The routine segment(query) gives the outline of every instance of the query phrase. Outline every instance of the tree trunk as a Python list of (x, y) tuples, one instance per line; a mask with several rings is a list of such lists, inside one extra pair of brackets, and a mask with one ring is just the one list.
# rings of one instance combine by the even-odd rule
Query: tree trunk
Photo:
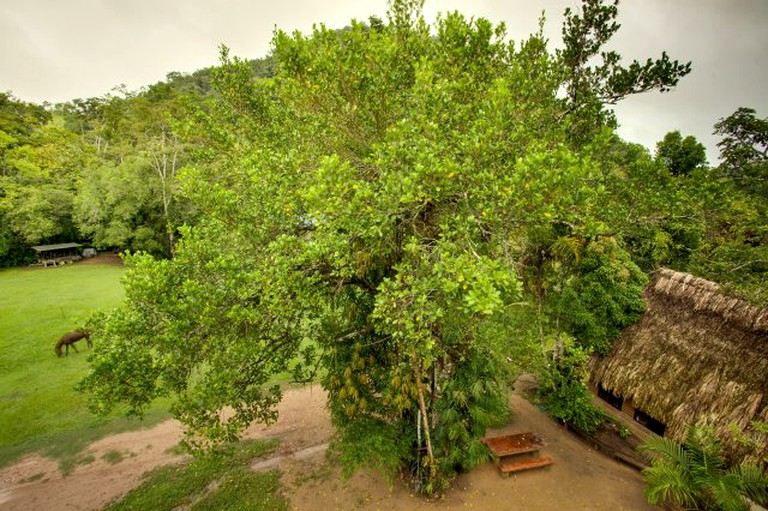
[(430, 477), (435, 477), (437, 470), (431, 441), (430, 426), (423, 393), (423, 386), (421, 374), (415, 351), (412, 355), (412, 365), (416, 382), (416, 386), (418, 393), (419, 406), (421, 413), (421, 417), (429, 462), (430, 473)]
[(170, 220), (170, 204), (173, 198), (171, 188), (175, 179), (178, 152), (175, 148), (171, 153), (170, 163), (166, 147), (166, 136), (164, 131), (161, 140), (161, 145), (159, 150), (160, 156), (156, 153), (153, 154), (154, 167), (160, 179), (163, 211), (169, 244), (169, 254), (172, 259), (174, 255), (174, 246), (175, 242), (174, 229)]

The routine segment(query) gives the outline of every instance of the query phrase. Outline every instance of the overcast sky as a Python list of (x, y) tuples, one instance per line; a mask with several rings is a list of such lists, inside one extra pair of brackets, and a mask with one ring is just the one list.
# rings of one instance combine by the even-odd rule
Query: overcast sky
[[(52, 103), (103, 95), (122, 83), (132, 90), (162, 80), (169, 71), (190, 72), (216, 63), (219, 43), (230, 47), (234, 55), (249, 58), (263, 57), (269, 50), (273, 29), (310, 31), (312, 24), (320, 21), (333, 28), (343, 27), (353, 18), (364, 20), (371, 14), (386, 17), (386, 0), (292, 0), (272, 1), (250, 0), (0, 0), (0, 91), (8, 91), (20, 99), (39, 103), (47, 101)], [(683, 135), (692, 134), (707, 145), (710, 162), (717, 162), (716, 139), (711, 135), (713, 123), (742, 106), (754, 107), (761, 118), (768, 116), (768, 0), (622, 0), (618, 19), (623, 26), (611, 43), (627, 60), (659, 56), (663, 49), (674, 59), (693, 62), (693, 72), (670, 94), (651, 93), (626, 100), (616, 108), (622, 137), (653, 149), (666, 132), (679, 129)], [(578, 5), (577, 0), (426, 0), (425, 13), (430, 20), (437, 13), (457, 9), (466, 15), (506, 22), (510, 37), (517, 40), (535, 31), (541, 11), (547, 11), (546, 32), (553, 46), (559, 45), (563, 8)]]

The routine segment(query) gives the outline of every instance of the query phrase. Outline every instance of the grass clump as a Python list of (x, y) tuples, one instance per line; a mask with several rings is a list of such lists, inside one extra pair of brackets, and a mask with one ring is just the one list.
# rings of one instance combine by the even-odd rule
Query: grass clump
[(45, 473), (43, 472), (39, 472), (28, 477), (20, 480), (18, 484), (24, 484), (34, 482), (41, 480), (45, 477)]
[(280, 474), (276, 470), (264, 473), (256, 473), (247, 468), (241, 468), (227, 475), (215, 489), (207, 494), (191, 508), (197, 511), (216, 511), (225, 509), (230, 511), (273, 510), (282, 510), (287, 509), (287, 502), (280, 494)]
[(59, 464), (59, 469), (63, 476), (66, 477), (74, 471), (76, 467), (81, 466), (87, 465), (95, 461), (95, 457), (91, 454), (85, 454), (85, 455), (70, 457), (61, 460)]
[(122, 452), (113, 449), (108, 451), (101, 456), (102, 461), (103, 460), (110, 465), (114, 465), (120, 462), (124, 459), (124, 455)]
[(246, 441), (227, 446), (187, 463), (161, 467), (149, 473), (142, 484), (126, 495), (121, 501), (114, 503), (106, 509), (114, 511), (142, 509), (174, 509), (182, 506), (195, 511), (223, 509), (234, 510), (277, 511), (287, 509), (288, 503), (280, 493), (279, 475), (276, 471), (261, 473), (253, 472), (249, 467), (253, 459), (267, 455), (275, 449), (278, 441)]
[(165, 450), (164, 453), (177, 456), (179, 455), (183, 455), (188, 453), (188, 451), (181, 442), (180, 442), (170, 447)]

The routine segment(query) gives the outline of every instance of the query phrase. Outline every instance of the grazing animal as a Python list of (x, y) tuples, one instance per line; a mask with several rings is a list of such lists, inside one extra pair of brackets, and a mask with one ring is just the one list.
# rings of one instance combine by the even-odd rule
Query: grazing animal
[(78, 353), (74, 343), (84, 338), (86, 339), (88, 347), (92, 347), (92, 342), (90, 339), (91, 331), (86, 329), (79, 329), (74, 331), (73, 331), (66, 334), (61, 337), (56, 344), (54, 351), (58, 357), (62, 357), (62, 347), (65, 347), (65, 353), (67, 356), (70, 345)]

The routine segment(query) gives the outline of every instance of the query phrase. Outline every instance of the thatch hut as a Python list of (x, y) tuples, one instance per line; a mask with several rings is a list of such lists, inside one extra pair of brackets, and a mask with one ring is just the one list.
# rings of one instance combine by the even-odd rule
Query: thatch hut
[[(638, 323), (626, 329), (614, 345), (610, 356), (593, 360), (591, 382), (604, 399), (650, 429), (682, 442), (689, 424), (705, 424), (713, 426), (722, 438), (727, 438), (729, 429), (734, 425), (744, 432), (753, 420), (768, 422), (768, 309), (751, 305), (741, 300), (724, 295), (715, 283), (683, 273), (661, 268), (644, 291), (647, 311)], [(736, 458), (740, 457), (736, 443), (726, 440), (726, 447)], [(764, 434), (760, 440), (768, 445), (768, 439)]]

